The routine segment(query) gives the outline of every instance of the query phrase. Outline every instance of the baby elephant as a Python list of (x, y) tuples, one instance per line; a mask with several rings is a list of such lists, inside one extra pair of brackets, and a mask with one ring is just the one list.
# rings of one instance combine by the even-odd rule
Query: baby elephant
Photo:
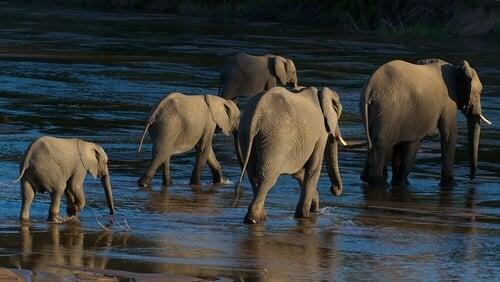
[(20, 215), (20, 221), (29, 221), (29, 210), (36, 192), (44, 193), (46, 191), (51, 194), (51, 202), (48, 221), (59, 223), (63, 221), (59, 214), (61, 197), (65, 194), (67, 199), (67, 216), (77, 216), (79, 211), (85, 206), (85, 198), (83, 188), (84, 179), (88, 172), (101, 178), (110, 214), (114, 214), (114, 206), (109, 174), (107, 164), (108, 158), (103, 148), (96, 144), (77, 139), (67, 139), (44, 136), (34, 141), (25, 152), (23, 161), (20, 165), (20, 175), (16, 181), (21, 181), (22, 208)]
[(197, 152), (196, 164), (192, 172), (190, 184), (198, 186), (206, 161), (210, 167), (213, 175), (213, 183), (223, 183), (221, 168), (212, 148), (212, 140), (216, 129), (220, 129), (226, 136), (235, 131), (238, 125), (240, 112), (235, 103), (216, 96), (208, 95), (186, 95), (174, 92), (162, 99), (151, 111), (141, 139), (138, 151), (140, 152), (145, 135), (148, 130), (153, 143), (153, 158), (146, 172), (138, 181), (138, 186), (144, 188), (148, 187), (158, 168), (163, 165), (163, 185), (168, 187), (171, 183), (170, 168), (170, 159), (172, 155), (179, 154), (195, 148)]
[(316, 188), (321, 172), (323, 157), (326, 156), (328, 173), (332, 183), (331, 192), (338, 196), (342, 191), (342, 184), (338, 164), (338, 141), (345, 145), (341, 136), (338, 124), (342, 109), (338, 94), (325, 87), (320, 91), (313, 87), (309, 88), (304, 88), (290, 92), (281, 87), (275, 87), (265, 93), (260, 94), (252, 98), (242, 115), (238, 133), (241, 153), (244, 158), (244, 165), (240, 179), (240, 183), (246, 169), (253, 191), (253, 198), (245, 218), (245, 223), (256, 223), (266, 218), (264, 203), (267, 194), (282, 173), (291, 175), (300, 183), (301, 193), (295, 214), (296, 217), (309, 217), (310, 213), (319, 211), (319, 196)]

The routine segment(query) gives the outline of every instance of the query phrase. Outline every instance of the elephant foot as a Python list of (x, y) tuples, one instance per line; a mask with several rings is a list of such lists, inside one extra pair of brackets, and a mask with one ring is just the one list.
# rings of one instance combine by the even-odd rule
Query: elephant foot
[(58, 216), (50, 216), (48, 220), (48, 223), (55, 224), (60, 224), (64, 222), (63, 218), (61, 216), (57, 215)]
[(143, 176), (137, 181), (137, 185), (141, 188), (149, 188), (151, 184), (151, 178), (150, 178), (147, 176)]
[(457, 186), (457, 182), (455, 181), (453, 176), (442, 176), (441, 180), (439, 184), (440, 187), (453, 187)]
[(308, 209), (304, 207), (297, 208), (295, 212), (295, 218), (309, 218), (311, 213), (311, 210), (313, 206), (313, 204), (310, 205), (309, 209)]
[(254, 216), (249, 213), (247, 213), (244, 219), (244, 223), (247, 224), (256, 224), (265, 220), (266, 216), (266, 214), (264, 210), (259, 216)]
[(368, 182), (368, 174), (364, 172), (360, 175), (360, 180), (364, 182)]
[(391, 185), (396, 186), (409, 186), (410, 184), (410, 182), (408, 180), (404, 179), (392, 179), (391, 181)]
[(380, 187), (386, 187), (390, 184), (386, 181), (386, 178), (385, 177), (381, 177), (373, 176), (368, 178), (368, 182), (369, 186)]
[(230, 180), (222, 177), (221, 178), (213, 179), (212, 183), (215, 184), (229, 184), (231, 183)]
[(166, 178), (168, 179), (163, 179), (162, 182), (162, 187), (167, 187), (172, 185), (172, 181), (171, 178)]
[(29, 223), (30, 219), (29, 221), (29, 217), (20, 217), (20, 222), (21, 224), (25, 224)]
[(319, 201), (313, 200), (311, 204), (310, 211), (312, 213), (318, 213), (320, 209), (319, 205)]
[(77, 217), (73, 215), (66, 218), (63, 218), (60, 216), (55, 217), (48, 220), (48, 223), (53, 224), (61, 224), (66, 223), (79, 221)]

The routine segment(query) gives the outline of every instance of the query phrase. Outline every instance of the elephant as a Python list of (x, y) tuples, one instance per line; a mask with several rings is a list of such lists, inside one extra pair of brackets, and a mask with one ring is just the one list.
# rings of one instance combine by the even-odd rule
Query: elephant
[(100, 145), (75, 138), (68, 139), (49, 136), (43, 136), (32, 142), (28, 148), (20, 165), (20, 173), (16, 181), (20, 180), (22, 201), (22, 207), (19, 220), (25, 222), (29, 221), (29, 211), (36, 192), (44, 193), (46, 191), (51, 194), (51, 201), (48, 218), (49, 222), (60, 223), (64, 221), (60, 216), (60, 201), (64, 193), (67, 199), (67, 206), (66, 210), (69, 217), (76, 217), (85, 205), (85, 197), (83, 187), (85, 176), (89, 173), (95, 177), (100, 177), (104, 190), (110, 214), (113, 215), (115, 211), (109, 172), (107, 164), (108, 158), (104, 150)]
[(152, 155), (152, 160), (146, 171), (137, 182), (139, 187), (147, 188), (159, 167), (163, 165), (163, 186), (171, 186), (170, 159), (172, 155), (183, 153), (195, 148), (197, 153), (196, 162), (190, 180), (190, 185), (199, 185), (203, 169), (207, 162), (212, 171), (213, 183), (220, 183), (224, 181), (220, 164), (217, 160), (212, 147), (212, 140), (215, 132), (221, 131), (226, 135), (234, 132), (238, 127), (240, 111), (234, 102), (214, 95), (186, 95), (175, 91), (165, 96), (151, 111), (140, 141), (138, 150), (140, 153), (145, 136), (148, 131), (153, 142)]
[(456, 118), (458, 110), (462, 111), (468, 122), (468, 136), (470, 156), (470, 178), (474, 179), (477, 165), (480, 128), (480, 120), (491, 124), (482, 114), (480, 98), (482, 84), (475, 70), (464, 60), (461, 65), (456, 66), (439, 59), (428, 59), (419, 61), (415, 64), (400, 60), (391, 61), (378, 68), (372, 75), (365, 85), (361, 96), (359, 106), (368, 142), (367, 158), (360, 178), (371, 185), (378, 186), (385, 186), (387, 177), (386, 163), (391, 159), (393, 185), (409, 185), (408, 176), (423, 138), (440, 134), (441, 144), (442, 165), (440, 186), (449, 187), (456, 185), (453, 168), (457, 137)]
[(243, 222), (253, 224), (265, 219), (266, 215), (264, 204), (267, 193), (276, 182), (280, 174), (290, 174), (298, 181), (301, 188), (301, 195), (296, 208), (295, 217), (300, 218), (307, 218), (312, 213), (319, 212), (319, 196), (316, 188), (320, 175), (323, 158), (326, 158), (328, 172), (332, 185), (330, 189), (333, 194), (339, 196), (342, 192), (342, 184), (338, 162), (338, 142), (345, 144), (341, 136), (338, 124), (342, 109), (338, 94), (326, 87), (319, 91), (313, 87), (296, 89), (291, 92), (282, 87), (275, 87), (266, 92), (262, 92), (251, 99), (242, 115), (238, 129), (239, 137), (239, 143), (244, 162), (237, 188), (237, 191), (246, 171), (253, 190), (253, 199)]
[(220, 86), (218, 95), (226, 99), (234, 100), (239, 96), (247, 96), (251, 97), (262, 91), (266, 91), (280, 84), (283, 86), (290, 84), (297, 88), (298, 82), (295, 64), (292, 60), (279, 56), (272, 55), (254, 56), (243, 53), (239, 53), (229, 58), (223, 66), (220, 72)]

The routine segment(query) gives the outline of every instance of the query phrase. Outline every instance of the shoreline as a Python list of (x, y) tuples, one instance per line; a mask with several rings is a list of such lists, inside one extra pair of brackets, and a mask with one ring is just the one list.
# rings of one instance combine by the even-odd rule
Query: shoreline
[(396, 2), (385, 0), (381, 0), (376, 3), (369, 1), (338, 1), (333, 4), (325, 0), (318, 0), (311, 4), (306, 1), (294, 0), (278, 0), (273, 2), (244, 0), (240, 1), (196, 0), (181, 1), (171, 0), (167, 1), (155, 0), (116, 0), (112, 1), (100, 0), (77, 0), (68, 2), (56, 0), (33, 0), (29, 1), (0, 2), (0, 4), (11, 6), (20, 6), (34, 8), (83, 11), (93, 12), (122, 13), (148, 13), (161, 15), (184, 16), (212, 19), (216, 21), (227, 21), (242, 20), (246, 22), (253, 20), (286, 24), (310, 24), (353, 32), (378, 34), (405, 37), (463, 37), (480, 38), (490, 40), (500, 40), (500, 2), (491, 0), (482, 0), (473, 2), (462, 0), (454, 1), (450, 5), (449, 1), (441, 0), (435, 1), (431, 8), (428, 3), (404, 1)]

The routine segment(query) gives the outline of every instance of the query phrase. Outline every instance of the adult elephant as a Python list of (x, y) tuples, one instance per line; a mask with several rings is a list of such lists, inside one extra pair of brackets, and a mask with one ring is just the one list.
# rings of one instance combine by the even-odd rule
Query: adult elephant
[(67, 215), (72, 216), (77, 216), (79, 211), (85, 206), (85, 197), (83, 189), (84, 178), (89, 173), (96, 177), (100, 177), (102, 182), (110, 214), (114, 214), (114, 206), (110, 180), (107, 164), (108, 158), (103, 148), (97, 144), (74, 138), (68, 139), (43, 136), (34, 141), (25, 152), (23, 160), (20, 165), (20, 174), (17, 180), (21, 180), (22, 209), (20, 215), (20, 221), (29, 221), (29, 211), (36, 192), (49, 192), (51, 196), (51, 202), (49, 212), (49, 221), (59, 223), (63, 221), (59, 214), (61, 197), (66, 194), (67, 202)]
[(414, 64), (399, 60), (392, 61), (382, 66), (375, 71), (365, 86), (360, 101), (360, 110), (368, 140), (369, 146), (365, 167), (361, 176), (362, 180), (374, 185), (385, 185), (384, 173), (388, 160), (392, 161), (392, 185), (408, 185), (407, 177), (413, 164), (422, 139), (427, 136), (435, 135), (439, 132), (441, 139), (442, 167), (440, 186), (455, 186), (453, 167), (457, 136), (456, 120), (457, 110), (462, 111), (468, 120), (468, 135), (470, 154), (470, 177), (474, 179), (476, 170), (480, 129), (480, 120), (491, 124), (482, 114), (480, 99), (482, 84), (475, 70), (465, 60), (459, 67), (438, 59), (426, 59)]
[(337, 146), (339, 141), (345, 144), (341, 138), (338, 122), (342, 109), (338, 94), (325, 87), (320, 91), (313, 87), (291, 92), (281, 87), (276, 87), (264, 93), (259, 94), (251, 99), (241, 117), (239, 128), (239, 142), (244, 161), (240, 182), (246, 170), (253, 189), (253, 198), (245, 218), (245, 223), (256, 223), (266, 218), (264, 206), (265, 199), (268, 192), (276, 182), (279, 174), (290, 174), (300, 183), (301, 193), (295, 214), (296, 217), (309, 217), (310, 213), (319, 211), (319, 196), (316, 188), (321, 170), (323, 157), (326, 155), (328, 172), (332, 182), (331, 192), (336, 195), (340, 195), (342, 191), (342, 184), (338, 164)]
[(220, 82), (221, 84), (218, 95), (226, 99), (234, 100), (239, 96), (253, 96), (262, 91), (266, 91), (280, 84), (283, 86), (290, 85), (297, 86), (298, 82), (295, 64), (292, 60), (280, 56), (270, 55), (256, 56), (240, 53), (229, 58), (225, 63), (220, 72)]

